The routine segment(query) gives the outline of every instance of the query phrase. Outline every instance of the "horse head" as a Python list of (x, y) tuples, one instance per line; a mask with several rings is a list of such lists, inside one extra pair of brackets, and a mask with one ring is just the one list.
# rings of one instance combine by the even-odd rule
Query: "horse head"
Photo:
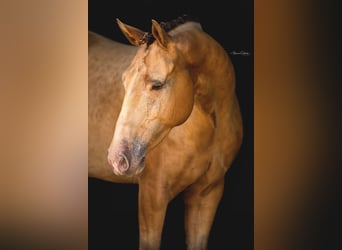
[[(117, 19), (118, 24), (121, 30), (131, 44), (138, 47), (137, 52), (130, 65), (122, 75), (122, 83), (125, 90), (125, 94), (120, 113), (117, 122), (113, 138), (108, 150), (108, 161), (113, 168), (113, 172), (118, 175), (124, 175), (131, 176), (139, 174), (144, 168), (144, 163), (146, 154), (159, 144), (172, 128), (185, 122), (190, 115), (192, 111), (194, 103), (194, 85), (184, 57), (181, 52), (177, 49), (176, 43), (173, 39), (158, 22), (152, 20), (152, 30), (151, 34), (125, 24)], [(148, 35), (153, 40), (152, 42), (147, 40)]]

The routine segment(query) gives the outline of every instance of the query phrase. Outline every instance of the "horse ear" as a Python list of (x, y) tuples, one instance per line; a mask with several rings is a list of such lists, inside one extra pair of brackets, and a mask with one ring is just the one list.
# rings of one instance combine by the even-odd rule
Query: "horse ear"
[(125, 36), (132, 45), (138, 46), (142, 44), (143, 44), (143, 38), (145, 35), (147, 33), (139, 29), (123, 23), (117, 17), (116, 19), (117, 23), (119, 27)]
[(160, 25), (158, 22), (152, 19), (152, 34), (154, 38), (155, 38), (162, 47), (167, 48), (167, 46), (170, 40), (170, 36), (167, 33)]

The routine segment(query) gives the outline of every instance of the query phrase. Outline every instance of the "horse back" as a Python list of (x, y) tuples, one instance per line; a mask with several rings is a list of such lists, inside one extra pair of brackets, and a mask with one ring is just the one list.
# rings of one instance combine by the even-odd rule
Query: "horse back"
[(120, 111), (124, 95), (124, 90), (121, 81), (121, 77), (122, 73), (129, 65), (136, 52), (136, 48), (132, 46), (116, 42), (102, 36), (90, 31), (88, 33), (88, 146), (88, 176), (108, 181), (123, 183), (135, 183), (136, 179), (124, 177), (120, 177), (113, 174), (112, 169), (107, 162), (107, 151), (111, 141), (115, 128), (116, 121)]

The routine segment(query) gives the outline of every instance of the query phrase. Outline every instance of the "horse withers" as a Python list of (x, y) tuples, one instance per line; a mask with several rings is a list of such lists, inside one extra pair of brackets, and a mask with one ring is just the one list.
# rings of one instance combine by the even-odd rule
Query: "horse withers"
[(119, 183), (135, 183), (139, 185), (139, 249), (159, 249), (164, 221), (168, 204), (174, 197), (184, 192), (186, 245), (188, 249), (206, 249), (209, 235), (224, 188), (224, 176), (234, 160), (242, 143), (243, 131), (239, 105), (235, 91), (235, 76), (233, 66), (227, 54), (220, 44), (204, 31), (199, 23), (182, 17), (166, 23), (152, 20), (152, 32), (148, 33), (117, 20), (119, 27), (132, 46), (119, 43), (89, 31), (89, 176), (107, 181)]

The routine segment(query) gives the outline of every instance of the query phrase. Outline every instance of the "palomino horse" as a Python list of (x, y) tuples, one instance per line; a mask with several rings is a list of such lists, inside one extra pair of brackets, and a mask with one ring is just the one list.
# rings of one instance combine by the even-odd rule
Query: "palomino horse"
[(208, 239), (217, 208), (223, 193), (225, 175), (238, 152), (242, 141), (243, 131), (239, 105), (235, 91), (235, 77), (233, 65), (224, 49), (213, 38), (203, 31), (199, 23), (180, 18), (167, 23), (152, 21), (152, 32), (148, 33), (117, 20), (120, 29), (133, 46), (112, 41), (89, 31), (89, 176), (111, 182), (134, 183), (139, 184), (139, 249), (159, 249), (166, 210), (169, 203), (179, 193), (184, 192), (186, 244), (188, 249), (206, 249)]

